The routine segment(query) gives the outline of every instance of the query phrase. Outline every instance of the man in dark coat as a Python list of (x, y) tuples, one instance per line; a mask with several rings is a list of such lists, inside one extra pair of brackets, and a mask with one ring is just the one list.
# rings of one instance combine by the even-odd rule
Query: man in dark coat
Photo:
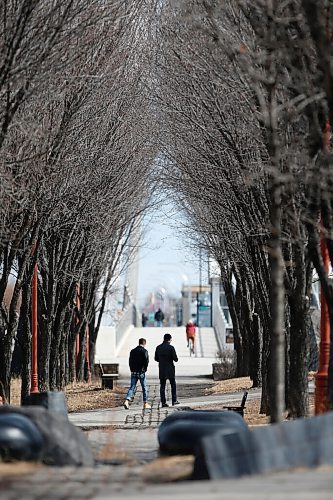
[(175, 369), (174, 362), (178, 362), (178, 358), (174, 347), (170, 345), (172, 339), (171, 334), (167, 333), (164, 335), (164, 339), (163, 343), (156, 347), (155, 355), (155, 359), (159, 364), (160, 393), (160, 396), (162, 407), (167, 407), (169, 406), (166, 401), (165, 391), (166, 387), (166, 382), (167, 378), (170, 381), (172, 397), (172, 405), (176, 405), (180, 403), (177, 400), (177, 396), (175, 376)]
[(146, 341), (144, 338), (140, 338), (138, 346), (130, 351), (129, 361), (129, 365), (131, 373), (131, 380), (130, 387), (127, 394), (126, 399), (123, 405), (125, 409), (129, 409), (129, 403), (133, 397), (136, 386), (139, 380), (142, 388), (143, 401), (143, 405), (144, 409), (148, 409), (152, 407), (147, 403), (148, 394), (145, 375), (148, 367), (149, 361), (148, 351), (145, 349)]
[(159, 307), (155, 314), (154, 318), (156, 323), (156, 326), (160, 327), (163, 326), (164, 314), (160, 308)]

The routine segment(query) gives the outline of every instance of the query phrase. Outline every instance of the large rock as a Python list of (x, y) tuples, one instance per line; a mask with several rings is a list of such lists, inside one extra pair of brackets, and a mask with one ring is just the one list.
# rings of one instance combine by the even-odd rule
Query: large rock
[(237, 413), (236, 417), (234, 413), (230, 413), (226, 410), (221, 411), (207, 410), (190, 410), (188, 411), (180, 411), (174, 412), (167, 416), (160, 425), (160, 429), (169, 424), (176, 421), (182, 421), (189, 420), (199, 422), (232, 422), (236, 425), (240, 426), (242, 429), (248, 427), (244, 420)]
[(0, 413), (0, 456), (3, 461), (13, 461), (17, 460), (32, 461), (39, 461), (42, 456), (44, 444), (42, 435), (35, 424), (27, 416), (14, 413)]
[(42, 407), (32, 406), (18, 407), (6, 405), (0, 408), (0, 415), (13, 414), (24, 415), (30, 419), (32, 423), (36, 426), (42, 437), (43, 441), (43, 447), (40, 459), (44, 464), (62, 466), (66, 465), (87, 466), (91, 466), (95, 463), (89, 442), (81, 431), (69, 422), (68, 418), (58, 413), (53, 413)]
[(249, 432), (244, 432), (227, 435), (223, 433), (216, 433), (212, 436), (204, 436), (196, 450), (196, 457), (193, 475), (195, 479), (209, 478), (213, 479), (230, 478), (291, 469), (297, 467), (316, 467), (323, 464), (333, 464), (333, 412), (325, 414), (325, 415), (257, 428)]
[(244, 420), (238, 413), (229, 411), (219, 412), (191, 411), (185, 412), (177, 412), (167, 417), (161, 425), (158, 432), (158, 438), (160, 450), (163, 454), (173, 455), (178, 454), (194, 454), (199, 443), (204, 436), (210, 436), (219, 433), (231, 434), (231, 433), (248, 431), (247, 425)]

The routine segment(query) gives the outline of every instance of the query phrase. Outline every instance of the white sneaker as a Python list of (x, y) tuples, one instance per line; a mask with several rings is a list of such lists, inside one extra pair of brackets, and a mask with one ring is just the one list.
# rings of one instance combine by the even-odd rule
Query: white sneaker
[(126, 399), (123, 405), (124, 409), (127, 409), (128, 411), (129, 407), (129, 400)]
[(151, 409), (151, 405), (149, 403), (145, 402), (143, 406), (143, 409)]

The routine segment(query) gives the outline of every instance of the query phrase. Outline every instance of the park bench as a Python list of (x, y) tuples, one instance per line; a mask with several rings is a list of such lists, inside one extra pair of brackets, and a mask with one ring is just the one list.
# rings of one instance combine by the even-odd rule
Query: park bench
[(223, 408), (228, 410), (237, 412), (238, 413), (243, 417), (244, 415), (244, 411), (247, 398), (248, 394), (248, 391), (245, 391), (242, 398), (241, 404), (238, 406), (223, 406)]
[(113, 389), (119, 377), (119, 364), (109, 363), (101, 363), (100, 361), (99, 366), (100, 374), (102, 382), (102, 388)]

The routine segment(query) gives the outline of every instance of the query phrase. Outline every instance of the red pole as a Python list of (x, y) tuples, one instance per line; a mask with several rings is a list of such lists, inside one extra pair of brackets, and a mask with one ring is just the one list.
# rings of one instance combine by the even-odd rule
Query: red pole
[[(315, 399), (315, 414), (323, 413), (328, 411), (328, 401), (327, 397), (328, 383), (328, 371), (330, 348), (330, 327), (328, 309), (328, 305), (321, 287), (320, 297), (321, 305), (320, 332), (320, 342), (319, 363), (319, 367), (316, 376)], [(321, 248), (321, 252), (326, 272), (328, 272), (329, 264), (329, 257), (326, 243), (324, 238), (322, 237), (320, 242)]]
[[(320, 340), (319, 363), (318, 371), (316, 375), (315, 398), (315, 414), (320, 414), (328, 411), (328, 398), (327, 394), (328, 388), (328, 371), (330, 351), (330, 325), (327, 301), (321, 287), (320, 296), (321, 307), (320, 330)], [(320, 246), (322, 259), (326, 273), (328, 274), (329, 270), (329, 256), (325, 237), (321, 234)], [(327, 119), (325, 126), (324, 139), (324, 151), (328, 152), (330, 148), (330, 124)]]
[[(75, 348), (75, 352), (76, 368), (78, 364), (79, 348), (79, 340), (80, 342), (79, 335), (79, 331), (76, 335)], [(81, 285), (77, 284), (76, 295), (76, 303), (77, 311), (81, 310), (80, 309), (80, 286)], [(76, 320), (76, 324), (77, 328), (80, 321), (79, 316), (77, 313)]]
[(34, 266), (33, 276), (32, 283), (32, 358), (31, 365), (32, 363), (31, 382), (31, 393), (39, 393), (38, 384), (38, 361), (37, 357), (38, 353), (38, 341), (37, 337), (38, 331), (37, 306), (38, 296), (38, 269), (37, 262)]

